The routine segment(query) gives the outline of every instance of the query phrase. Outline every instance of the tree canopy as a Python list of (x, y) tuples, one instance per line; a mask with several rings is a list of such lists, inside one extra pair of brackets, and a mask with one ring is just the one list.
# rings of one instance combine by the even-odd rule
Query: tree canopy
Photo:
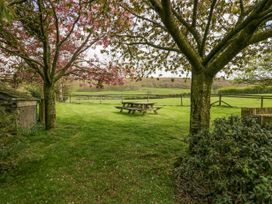
[[(44, 85), (44, 89), (46, 125), (48, 129), (54, 126), (55, 117), (54, 102), (54, 86), (57, 81), (63, 77), (72, 75), (85, 77), (84, 79), (92, 78), (95, 69), (91, 69), (97, 65), (97, 60), (88, 56), (88, 51), (99, 45), (106, 47), (109, 45), (111, 35), (118, 32), (126, 26), (126, 23), (123, 11), (103, 0), (86, 1), (82, 0), (77, 1), (69, 0), (62, 1), (52, 0), (40, 0), (30, 1), (26, 0), (24, 1), (7, 1), (6, 5), (14, 11), (13, 21), (9, 22), (4, 19), (0, 20), (0, 47), (2, 58), (1, 62), (7, 65), (9, 70), (11, 67), (22, 68), (22, 66), (17, 67), (23, 59), (25, 67), (40, 78)], [(116, 73), (111, 64), (111, 68), (106, 70)], [(114, 80), (113, 77), (107, 80)], [(113, 76), (120, 76), (115, 74)], [(15, 66), (10, 65), (15, 64)]]
[(248, 58), (258, 53), (266, 52), (271, 46), (272, 28), (271, 24), (272, 16), (272, 0), (238, 0), (234, 1), (220, 0), (205, 1), (191, 0), (153, 0), (137, 1), (131, 0), (119, 5), (130, 13), (133, 20), (134, 26), (129, 27), (126, 32), (119, 36), (121, 39), (116, 44), (116, 48), (123, 52), (124, 61), (129, 62), (128, 66), (135, 67), (142, 70), (139, 74), (148, 74), (154, 72), (157, 68), (175, 72), (177, 70), (188, 70), (192, 72), (191, 105), (191, 132), (197, 132), (202, 129), (209, 127), (210, 113), (210, 95), (212, 82), (217, 73), (224, 70), (230, 71), (241, 67)]
[(251, 58), (246, 66), (245, 70), (240, 72), (240, 73), (237, 80), (244, 83), (255, 84), (265, 86), (271, 86), (272, 84), (272, 55), (271, 51), (269, 52), (264, 54), (260, 56)]

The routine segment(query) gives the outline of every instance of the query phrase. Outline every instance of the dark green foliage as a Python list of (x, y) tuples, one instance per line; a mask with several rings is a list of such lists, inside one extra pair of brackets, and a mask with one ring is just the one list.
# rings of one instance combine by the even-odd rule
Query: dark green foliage
[(175, 170), (177, 178), (178, 189), (180, 197), (187, 197), (193, 203), (272, 203), (272, 127), (261, 128), (253, 119), (248, 119), (243, 121), (238, 117), (233, 116), (226, 119), (215, 119), (213, 132), (203, 132), (189, 138), (192, 146), (188, 155), (181, 159), (179, 165)]
[(42, 98), (41, 88), (39, 86), (35, 85), (32, 85), (27, 87), (27, 91), (29, 92), (31, 96), (35, 98), (40, 99)]
[(248, 86), (250, 87), (238, 88), (230, 88), (220, 89), (218, 90), (218, 94), (257, 94), (272, 93), (272, 86), (265, 86), (267, 87), (261, 86)]
[(16, 98), (30, 98), (30, 97), (27, 93), (16, 91), (15, 89), (11, 88), (4, 83), (0, 81), (0, 92), (13, 97)]
[(1, 136), (4, 135), (14, 135), (16, 132), (16, 124), (14, 123), (15, 119), (15, 113), (7, 112), (6, 112), (4, 107), (0, 106), (0, 124)]

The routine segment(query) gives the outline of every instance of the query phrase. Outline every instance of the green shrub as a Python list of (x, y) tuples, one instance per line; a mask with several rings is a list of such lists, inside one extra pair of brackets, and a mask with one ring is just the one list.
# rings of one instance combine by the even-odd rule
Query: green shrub
[(226, 119), (217, 119), (214, 123), (214, 128), (211, 132), (205, 131), (193, 137), (189, 137), (190, 143), (193, 144), (189, 153), (181, 159), (175, 170), (175, 174), (177, 179), (177, 186), (179, 197), (188, 200), (193, 203), (272, 203), (272, 127), (261, 128), (253, 119), (247, 119), (243, 121), (239, 118), (233, 116)]
[(259, 94), (272, 93), (272, 87), (270, 86), (265, 87), (261, 86), (248, 86), (250, 87), (234, 88), (223, 88), (218, 90), (218, 94)]
[(42, 95), (40, 87), (37, 85), (31, 84), (33, 85), (31, 85), (27, 87), (27, 91), (29, 92), (31, 96), (35, 98), (40, 99), (42, 98)]

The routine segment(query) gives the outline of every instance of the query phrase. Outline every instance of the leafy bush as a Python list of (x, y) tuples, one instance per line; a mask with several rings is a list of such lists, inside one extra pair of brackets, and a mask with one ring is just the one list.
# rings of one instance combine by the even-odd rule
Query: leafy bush
[(42, 95), (40, 87), (37, 85), (31, 84), (31, 85), (27, 87), (27, 91), (29, 92), (31, 96), (35, 98), (40, 99), (42, 98)]
[(272, 126), (262, 127), (253, 119), (247, 119), (242, 121), (240, 118), (232, 116), (226, 119), (219, 119), (215, 120), (212, 132), (205, 131), (193, 137), (190, 137), (190, 143), (193, 145), (188, 154), (181, 159), (175, 170), (175, 174), (177, 178), (178, 195), (182, 198), (184, 203), (272, 203)]
[(272, 93), (272, 87), (270, 86), (265, 87), (261, 86), (249, 86), (251, 87), (235, 88), (228, 88), (220, 89), (218, 90), (218, 94), (259, 94)]

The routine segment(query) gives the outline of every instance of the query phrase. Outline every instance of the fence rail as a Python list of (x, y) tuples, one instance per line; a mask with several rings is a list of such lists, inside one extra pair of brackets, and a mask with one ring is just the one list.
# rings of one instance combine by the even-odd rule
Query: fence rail
[[(175, 105), (179, 105), (182, 106), (184, 105), (184, 99), (186, 100), (190, 100), (190, 93), (176, 94), (154, 94), (149, 93), (145, 94), (76, 94), (68, 95), (64, 96), (64, 101), (67, 102), (73, 103), (74, 102), (78, 103), (95, 101), (101, 104), (106, 102), (107, 101), (115, 101), (121, 102), (125, 100), (148, 100), (146, 101), (157, 99), (176, 99)], [(211, 97), (217, 101), (212, 102), (211, 105), (224, 106), (237, 107), (239, 107), (234, 105), (229, 102), (227, 102), (224, 100), (233, 98), (234, 99), (254, 99), (261, 102), (259, 104), (255, 104), (257, 105), (255, 106), (264, 107), (264, 101), (267, 100), (271, 100), (271, 107), (272, 105), (272, 95), (261, 95), (245, 94), (241, 95), (229, 94), (212, 94)], [(164, 104), (167, 105), (172, 105), (170, 104)]]

